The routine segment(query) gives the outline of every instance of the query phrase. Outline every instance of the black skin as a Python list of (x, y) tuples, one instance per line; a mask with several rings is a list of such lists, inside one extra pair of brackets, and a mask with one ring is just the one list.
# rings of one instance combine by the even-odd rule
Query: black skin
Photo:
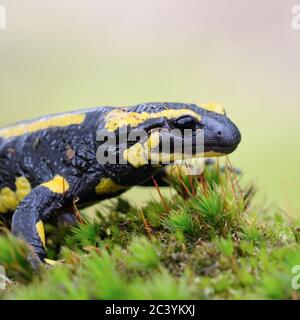
[[(36, 223), (40, 221), (46, 222), (53, 218), (54, 214), (69, 212), (75, 197), (80, 199), (79, 206), (84, 207), (96, 202), (121, 194), (124, 190), (103, 195), (96, 195), (95, 188), (102, 178), (109, 178), (118, 184), (129, 187), (139, 185), (153, 185), (152, 179), (155, 175), (159, 184), (165, 185), (163, 166), (159, 169), (148, 164), (137, 169), (129, 164), (100, 165), (96, 158), (96, 152), (101, 143), (96, 141), (96, 135), (97, 131), (104, 129), (106, 114), (115, 109), (111, 107), (99, 107), (94, 109), (79, 111), (86, 114), (85, 121), (80, 125), (73, 125), (65, 127), (53, 127), (13, 138), (0, 138), (0, 190), (6, 187), (15, 190), (15, 177), (26, 177), (31, 183), (32, 191), (19, 205), (13, 215), (12, 224), (12, 230), (14, 234), (26, 240), (33, 248), (39, 260), (43, 262), (47, 254), (36, 229)], [(241, 139), (240, 133), (236, 126), (224, 115), (207, 111), (193, 104), (173, 103), (147, 103), (122, 109), (128, 112), (139, 112), (156, 113), (168, 109), (190, 109), (203, 117), (200, 122), (186, 118), (182, 120), (161, 118), (153, 119), (147, 119), (135, 129), (143, 129), (148, 132), (154, 128), (186, 128), (190, 125), (193, 130), (204, 128), (205, 150), (228, 154), (235, 150)], [(40, 184), (51, 180), (56, 175), (60, 175), (68, 181), (70, 188), (67, 192), (60, 194), (55, 193)], [(68, 156), (68, 150), (74, 150), (73, 158)], [(129, 131), (133, 129), (129, 127)]]

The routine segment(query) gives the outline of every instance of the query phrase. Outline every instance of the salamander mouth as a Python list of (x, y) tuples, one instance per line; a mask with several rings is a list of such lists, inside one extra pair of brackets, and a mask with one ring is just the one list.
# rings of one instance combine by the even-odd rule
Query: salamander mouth
[[(193, 133), (192, 135), (188, 135), (183, 138), (180, 136), (171, 136), (169, 142), (169, 149), (168, 149), (171, 154), (180, 152), (189, 154), (194, 156), (198, 154), (205, 153), (209, 153), (219, 155), (226, 155), (232, 153), (238, 146), (238, 144), (225, 144), (220, 141), (217, 143), (211, 142), (207, 144), (205, 143), (203, 135), (200, 135), (197, 141), (197, 136)], [(162, 147), (162, 143), (161, 139), (158, 148), (153, 152), (163, 152)]]
[(226, 155), (231, 153), (237, 149), (238, 145), (205, 145), (204, 148), (205, 153), (211, 152), (216, 153), (218, 153)]

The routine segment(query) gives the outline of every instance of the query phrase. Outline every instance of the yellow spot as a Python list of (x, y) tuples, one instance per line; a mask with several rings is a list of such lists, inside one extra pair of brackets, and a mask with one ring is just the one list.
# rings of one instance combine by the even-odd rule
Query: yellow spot
[(53, 127), (66, 127), (72, 125), (79, 125), (83, 123), (86, 117), (86, 114), (66, 114), (64, 115), (58, 115), (46, 118), (41, 118), (35, 121), (30, 122), (26, 122), (11, 126), (6, 128), (0, 129), (0, 136), (4, 138), (9, 138), (21, 136), (27, 133), (32, 133)]
[(155, 119), (163, 117), (169, 119), (174, 119), (186, 115), (190, 115), (199, 121), (201, 120), (201, 116), (189, 109), (167, 109), (160, 112), (154, 113), (150, 113), (144, 112), (140, 113), (134, 112), (127, 112), (121, 109), (116, 109), (107, 114), (105, 121), (106, 120), (105, 128), (109, 131), (114, 131), (124, 126), (128, 126), (135, 127), (149, 119)]
[(190, 159), (191, 160), (176, 161), (176, 163), (168, 165), (164, 169), (168, 178), (177, 179), (175, 178), (193, 175), (199, 176), (198, 175), (203, 172), (204, 166), (205, 165), (204, 158), (209, 157), (215, 157), (224, 156), (225, 154), (209, 152), (203, 153), (201, 158), (199, 153), (196, 158)]
[(123, 189), (127, 189), (129, 187), (119, 185), (112, 180), (108, 178), (102, 178), (99, 184), (96, 186), (95, 191), (97, 195), (106, 194), (111, 194), (119, 191)]
[(14, 191), (7, 187), (4, 188), (0, 190), (0, 213), (5, 213), (15, 211), (18, 206), (23, 199), (31, 192), (31, 185), (29, 181), (24, 177), (18, 177), (15, 182), (16, 190)]
[(40, 239), (45, 249), (46, 245), (45, 234), (44, 225), (42, 221), (40, 221), (36, 223), (36, 229)]
[(16, 180), (16, 194), (17, 198), (19, 201), (20, 202), (30, 193), (32, 189), (29, 180), (24, 177), (18, 177)]
[(169, 179), (175, 179), (179, 177), (183, 177), (189, 175), (187, 169), (185, 165), (182, 165), (173, 164), (166, 166), (165, 171), (168, 178)]
[(174, 164), (169, 165), (165, 167), (165, 171), (167, 176), (170, 178), (170, 177), (174, 179), (175, 178), (187, 176), (192, 175), (199, 175), (202, 171), (203, 173), (204, 165), (204, 159), (202, 158), (197, 158), (193, 159), (180, 161), (178, 161)]
[[(8, 212), (8, 211), (0, 201), (0, 213), (3, 214)], [(1, 198), (0, 196), (0, 200), (1, 202)]]
[(6, 187), (1, 190), (1, 196), (0, 194), (2, 204), (7, 210), (8, 211), (12, 210), (11, 211), (16, 209), (19, 203), (19, 202), (16, 196), (16, 193), (9, 188), (7, 187)]
[(144, 146), (140, 143), (136, 143), (131, 147), (127, 149), (123, 152), (123, 157), (128, 163), (137, 168), (145, 165), (148, 164), (148, 158), (145, 154), (145, 150)]
[(159, 132), (152, 132), (150, 136), (146, 143), (145, 142), (145, 147), (147, 146), (149, 150), (157, 148), (159, 146), (160, 138)]
[(210, 152), (205, 152), (204, 155), (205, 158), (216, 157), (226, 156), (225, 155), (227, 154), (217, 152), (209, 151)]
[(44, 259), (45, 263), (50, 266), (56, 266), (60, 264), (62, 263), (59, 261), (57, 261), (49, 259)]
[(68, 191), (70, 187), (69, 184), (66, 179), (59, 175), (56, 175), (53, 179), (49, 181), (42, 184), (40, 185), (47, 188), (53, 192), (53, 193), (62, 194)]
[(211, 103), (206, 103), (201, 105), (202, 108), (207, 110), (210, 111), (224, 115), (226, 115), (226, 112), (224, 108), (221, 104), (210, 102)]

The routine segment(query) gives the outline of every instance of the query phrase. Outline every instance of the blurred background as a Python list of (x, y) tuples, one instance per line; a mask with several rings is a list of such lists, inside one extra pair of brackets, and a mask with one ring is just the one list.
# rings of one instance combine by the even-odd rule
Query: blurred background
[[(291, 25), (293, 5), (300, 4), (300, 0), (267, 0), (261, 1), (217, 0), (126, 0), (54, 0), (48, 1), (26, 0), (0, 0), (0, 5), (6, 8), (7, 30), (0, 30), (0, 126), (41, 115), (100, 105), (130, 105), (143, 102), (158, 101), (201, 103), (210, 101), (219, 102), (225, 106), (228, 114), (241, 130), (244, 139), (238, 149), (229, 159), (246, 173), (245, 179), (257, 183), (263, 202), (274, 203), (292, 213), (297, 214), (300, 207), (300, 152), (299, 148), (300, 84), (300, 30), (294, 30)], [(147, 191), (135, 190), (135, 201), (139, 202), (150, 196)], [(132, 190), (128, 196), (132, 198)]]

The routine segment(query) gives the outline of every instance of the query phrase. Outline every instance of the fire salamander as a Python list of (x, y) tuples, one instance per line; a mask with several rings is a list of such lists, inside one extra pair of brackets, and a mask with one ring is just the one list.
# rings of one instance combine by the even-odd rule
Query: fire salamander
[[(146, 132), (149, 140), (154, 140), (153, 129), (189, 129), (193, 132), (197, 129), (204, 129), (204, 150), (201, 156), (212, 157), (226, 155), (235, 150), (241, 139), (239, 130), (226, 115), (224, 110), (220, 105), (212, 103), (200, 106), (182, 103), (148, 103), (127, 107), (102, 107), (43, 117), (34, 120), (21, 122), (0, 129), (0, 216), (12, 217), (12, 233), (25, 240), (34, 250), (35, 254), (30, 259), (36, 263), (47, 262), (44, 223), (55, 216), (73, 212), (74, 199), (79, 199), (78, 206), (88, 206), (98, 201), (119, 195), (133, 186), (142, 185), (151, 185), (153, 176), (158, 176), (157, 181), (163, 185), (162, 173), (165, 167), (161, 164), (151, 165), (143, 155), (144, 144), (137, 140), (127, 145), (119, 141), (113, 149), (109, 148), (108, 153), (115, 153), (117, 159), (116, 163), (100, 164), (97, 160), (97, 151), (104, 141), (97, 141), (97, 131), (102, 130), (119, 135), (124, 128), (129, 132), (140, 129)], [(160, 143), (159, 138), (156, 143)]]

